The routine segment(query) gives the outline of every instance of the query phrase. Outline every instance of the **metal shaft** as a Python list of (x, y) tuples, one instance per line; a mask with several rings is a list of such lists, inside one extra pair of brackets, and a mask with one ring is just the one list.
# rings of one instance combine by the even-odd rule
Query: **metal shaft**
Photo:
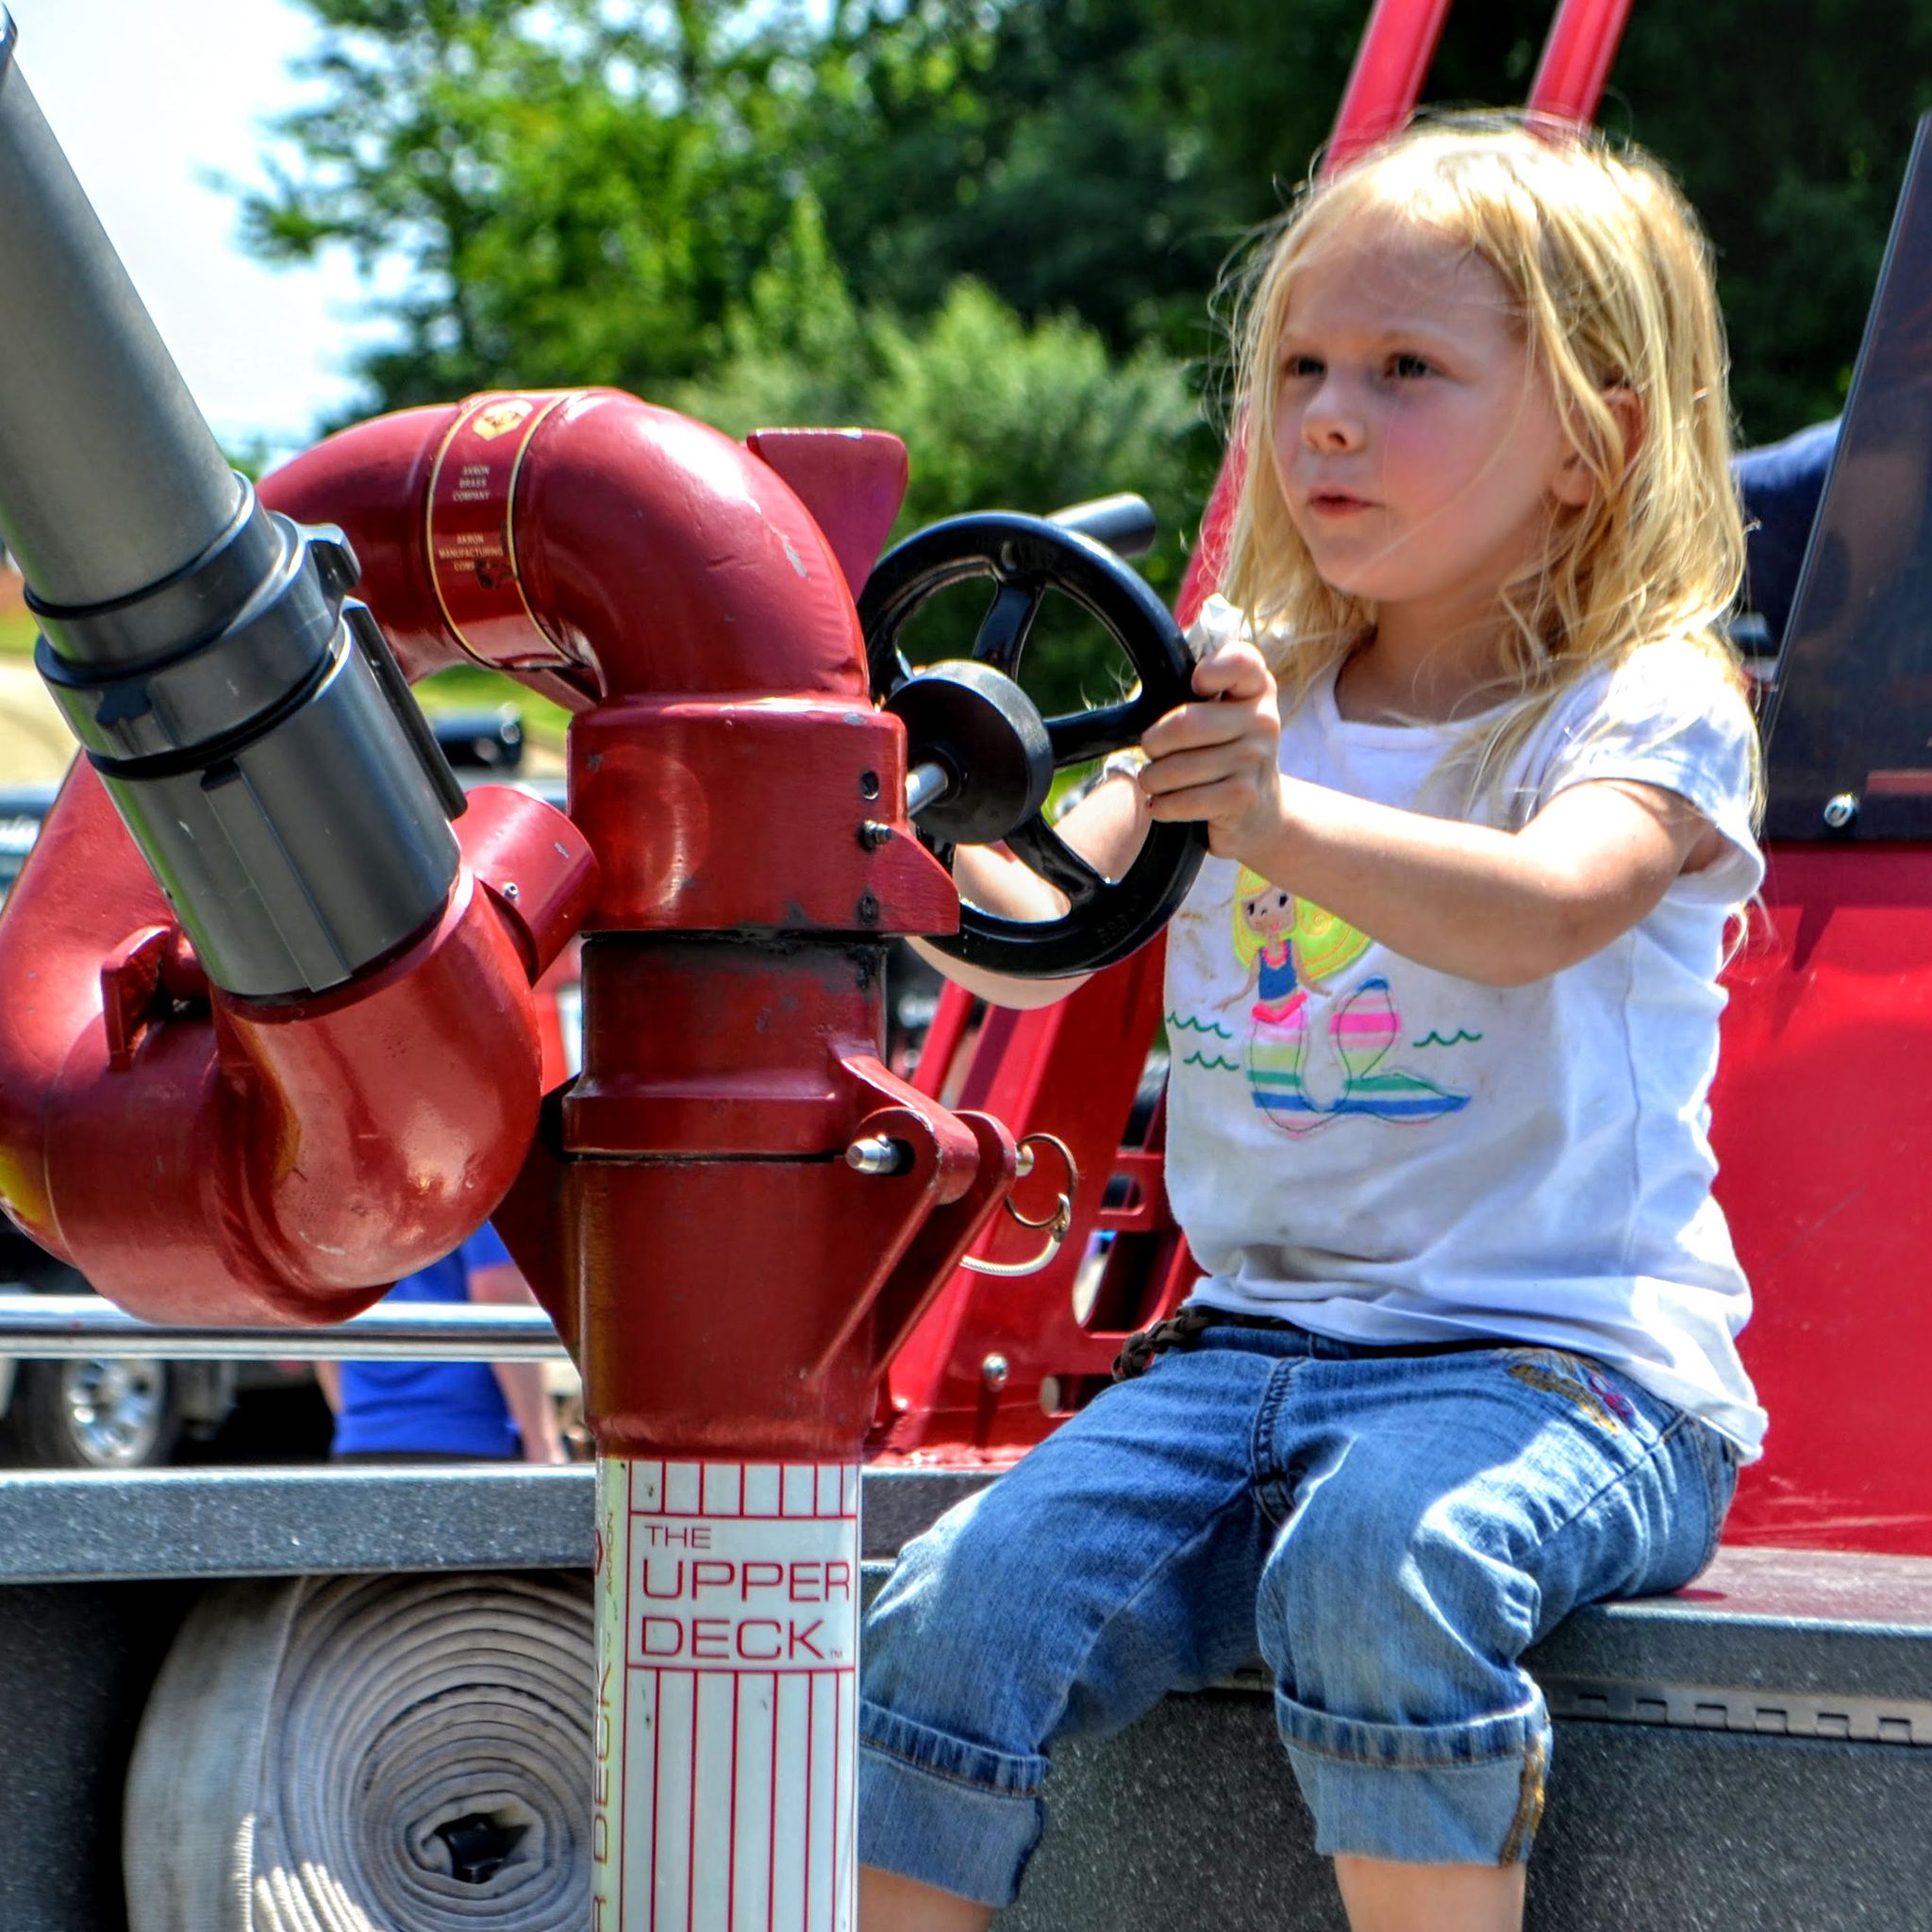
[(446, 906), (459, 859), (449, 820), (463, 802), (367, 614), (345, 603), (358, 566), (339, 531), (302, 528), (267, 511), (222, 455), (13, 60), (14, 25), (0, 5), (0, 537), (16, 552), (42, 633), (35, 662), (175, 912), (211, 982), (230, 994), (276, 1000), (335, 988), (429, 929)]
[(562, 1358), (567, 1354), (549, 1317), (541, 1309), (474, 1305), (381, 1306), (333, 1327), (213, 1327), (142, 1322), (96, 1296), (0, 1295), (0, 1353), (33, 1358), (83, 1358), (106, 1356), (172, 1359), (403, 1359), (486, 1360)]
[(38, 597), (54, 606), (91, 606), (128, 595), (170, 575), (210, 546), (236, 515), (240, 488), (12, 58), (16, 37), (12, 20), (0, 6), (0, 533)]
[(914, 766), (908, 774), (907, 792), (907, 817), (916, 819), (920, 813), (954, 789), (954, 781), (950, 774), (939, 763), (927, 761)]

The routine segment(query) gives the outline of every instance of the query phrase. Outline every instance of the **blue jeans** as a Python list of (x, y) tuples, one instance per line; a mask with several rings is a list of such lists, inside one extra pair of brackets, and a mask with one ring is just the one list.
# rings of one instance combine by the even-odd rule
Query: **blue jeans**
[(1714, 1431), (1592, 1362), (1544, 1349), (1504, 1346), (1408, 1354), (1330, 1341), (1294, 1329), (1210, 1327), (1194, 1347), (1161, 1356), (1143, 1377), (1110, 1388), (989, 1489), (961, 1504), (907, 1549), (864, 1625), (858, 1856), (864, 1861), (991, 1906), (1010, 1903), (1045, 1822), (1041, 1794), (1056, 1740), (1118, 1730), (1174, 1690), (1205, 1689), (1260, 1654), (1274, 1679), (1277, 1724), (1324, 1853), (1418, 1861), (1509, 1862), (1528, 1855), (1553, 1741), (1545, 1704), (1518, 1657), (1578, 1604), (1680, 1588), (1710, 1559), (1736, 1479), (1732, 1457)]

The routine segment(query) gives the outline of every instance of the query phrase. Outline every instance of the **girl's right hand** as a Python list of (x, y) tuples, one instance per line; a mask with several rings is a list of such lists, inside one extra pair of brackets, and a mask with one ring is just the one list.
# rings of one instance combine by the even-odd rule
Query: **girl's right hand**
[(1276, 684), (1258, 648), (1244, 638), (1220, 645), (1195, 667), (1193, 688), (1201, 702), (1179, 707), (1156, 723), (1142, 741), (1150, 761), (1139, 775), (1152, 819), (1165, 821), (1199, 821), (1207, 823), (1210, 849), (1216, 856), (1241, 859), (1276, 842), (1286, 824), (1287, 814), (1279, 770), (1280, 722)]

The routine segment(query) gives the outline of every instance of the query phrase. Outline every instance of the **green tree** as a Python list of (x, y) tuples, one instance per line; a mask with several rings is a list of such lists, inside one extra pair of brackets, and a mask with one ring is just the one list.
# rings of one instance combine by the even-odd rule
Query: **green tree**
[[(1918, 121), (1932, 106), (1932, 0), (1769, 0), (1747, 10), (1725, 8), (1718, 21), (1696, 9), (1662, 8), (1630, 41), (1612, 75), (1617, 92), (1603, 119), (1645, 142), (1675, 168), (1718, 244), (1719, 289), (1732, 340), (1734, 397), (1748, 439), (1765, 441), (1835, 411), (1842, 403)], [(1735, 109), (1714, 115), (1711, 96), (1718, 84)]]
[[(1370, 7), (1361, 0), (1064, 0), (1048, 8), (1009, 2), (993, 14), (962, 3), (917, 8), (873, 55), (865, 50), (881, 10), (847, 9), (848, 92), (814, 126), (811, 162), (839, 258), (857, 287), (906, 308), (971, 272), (1028, 318), (1071, 308), (1122, 348), (1158, 333), (1173, 352), (1211, 366), (1220, 347), (1206, 321), (1206, 293), (1240, 239), (1276, 214), (1329, 129)], [(1633, 8), (1600, 119), (1612, 132), (1638, 138), (1677, 174), (1711, 229), (1734, 349), (1736, 396), (1746, 438), (1766, 441), (1840, 407), (1918, 117), (1932, 107), (1932, 0), (1724, 0), (1694, 9), (1652, 3)], [(1424, 92), (1435, 105), (1523, 100), (1552, 18), (1550, 0), (1489, 0), (1453, 9)]]
[(328, 246), (347, 246), (365, 271), (400, 258), (408, 274), (402, 291), (375, 303), (398, 326), (394, 342), (360, 358), (373, 407), (393, 408), (496, 384), (608, 382), (646, 391), (696, 370), (785, 218), (793, 182), (769, 118), (784, 100), (783, 65), (803, 30), (787, 8), (684, 0), (663, 8), (617, 8), (584, 0), (307, 0), (321, 34), (296, 73), (324, 90), (321, 99), (274, 122), (268, 187), (243, 200), (243, 239), (267, 258), (305, 258)]
[[(1129, 489), (1148, 498), (1161, 525), (1158, 544), (1139, 566), (1167, 594), (1174, 591), (1219, 449), (1179, 365), (1153, 343), (1118, 357), (1095, 329), (1066, 314), (1027, 324), (982, 283), (961, 276), (929, 316), (908, 318), (881, 307), (860, 308), (830, 257), (815, 201), (798, 203), (790, 233), (724, 328), (726, 352), (715, 369), (673, 391), (667, 401), (738, 436), (773, 424), (883, 424), (906, 437), (912, 475), (895, 535), (967, 509), (1007, 508), (1040, 514), (1086, 498)], [(1029, 654), (1025, 682), (1044, 706), (1061, 709), (1110, 688), (1106, 651), (1095, 633), (1065, 608), (1050, 608)], [(970, 591), (921, 626), (919, 657), (953, 656), (968, 646), (978, 609)]]
[(993, 11), (960, 1), (897, 13), (886, 7), (846, 9), (832, 32), (847, 91), (807, 133), (808, 168), (824, 199), (838, 257), (856, 285), (904, 308), (919, 308), (958, 275), (971, 272), (1025, 317), (1076, 311), (1120, 349), (1158, 334), (1173, 352), (1211, 369), (1222, 350), (1205, 298), (1243, 233), (1279, 210), (1275, 182), (1300, 179), (1327, 126), (1365, 15), (1361, 0), (1062, 0), (1051, 7), (1008, 3)]
[[(1029, 324), (1076, 314), (1119, 356), (1157, 340), (1212, 390), (1222, 348), (1208, 317), (1208, 291), (1241, 237), (1276, 213), (1327, 130), (1369, 9), (1360, 0), (838, 0), (827, 9), (759, 0), (308, 0), (323, 36), (305, 70), (322, 98), (278, 124), (282, 169), (247, 206), (248, 234), (264, 253), (300, 256), (334, 244), (408, 266), (393, 345), (364, 358), (371, 405), (392, 406), (488, 384), (608, 381), (657, 394), (734, 355), (727, 328), (808, 190), (823, 209), (825, 246), (860, 305), (916, 320), (970, 275)], [(1694, 10), (1653, 3), (1634, 9), (1603, 119), (1643, 141), (1679, 174), (1715, 235), (1745, 433), (1760, 441), (1839, 406), (1917, 115), (1932, 103), (1932, 0), (1722, 0)], [(1550, 21), (1549, 0), (1494, 0), (1453, 10), (1427, 92), (1439, 103), (1522, 98)]]

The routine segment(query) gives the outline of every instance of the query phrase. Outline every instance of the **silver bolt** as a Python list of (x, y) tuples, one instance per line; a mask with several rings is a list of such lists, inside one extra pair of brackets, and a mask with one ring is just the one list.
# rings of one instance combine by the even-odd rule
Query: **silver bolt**
[(889, 1175), (900, 1173), (908, 1162), (909, 1150), (902, 1143), (883, 1136), (873, 1136), (855, 1141), (845, 1150), (846, 1164), (856, 1172), (872, 1175)]
[(1845, 791), (1834, 795), (1823, 808), (1823, 819), (1827, 827), (1834, 830), (1846, 830), (1856, 820), (1858, 813), (1858, 800), (1855, 793)]
[(989, 1390), (997, 1391), (1003, 1388), (1009, 1378), (1010, 1370), (1008, 1360), (1002, 1354), (995, 1353), (987, 1355), (982, 1363), (982, 1378)]
[(519, 886), (513, 881), (505, 882), (501, 890), (505, 897), (513, 901), (519, 897)]

